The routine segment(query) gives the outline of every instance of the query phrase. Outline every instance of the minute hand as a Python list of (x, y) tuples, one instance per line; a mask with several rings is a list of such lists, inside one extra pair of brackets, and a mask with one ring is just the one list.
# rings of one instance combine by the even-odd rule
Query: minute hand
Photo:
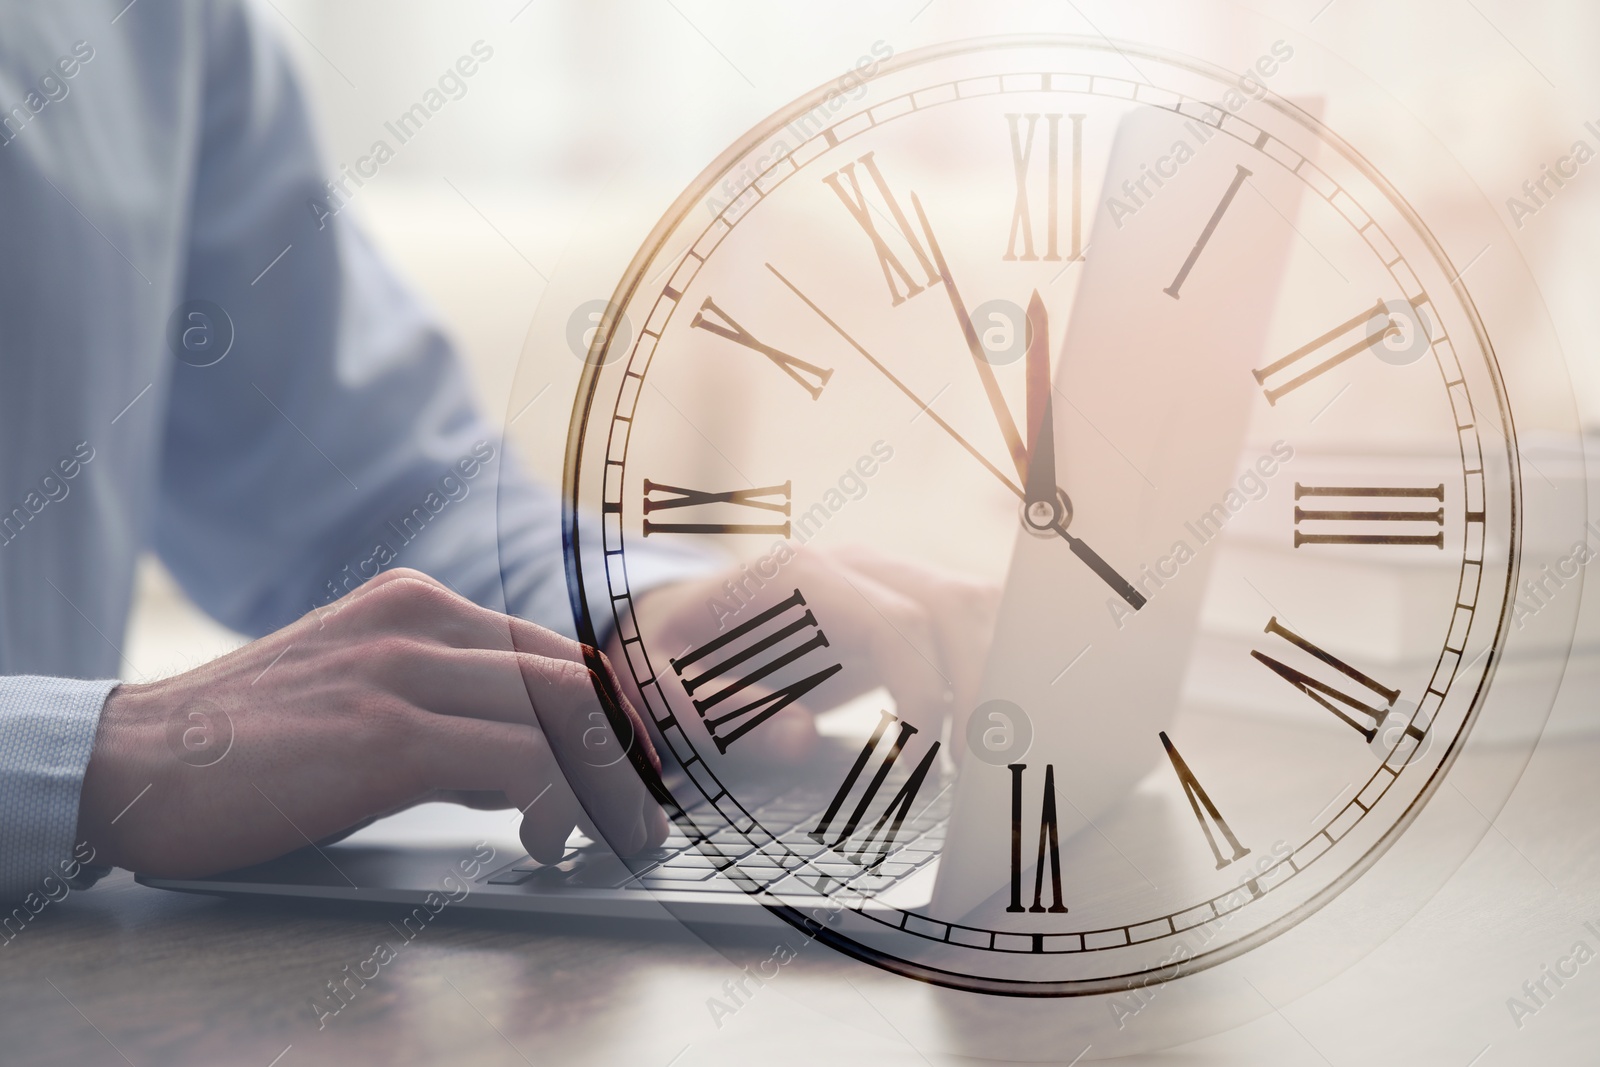
[(1028, 452), (1002, 393), (997, 379), (984, 351), (971, 318), (960, 296), (947, 263), (918, 197), (913, 192), (910, 199), (928, 245), (931, 256), (954, 310), (988, 400), (1015, 464), (1019, 479), (1027, 479)]
[[(1020, 499), (1025, 499), (1025, 491), (989, 460), (946, 421), (931, 410), (931, 405), (919, 397), (839, 324), (769, 262), (767, 267), (779, 280), (892, 384), (925, 413), (1002, 484)], [(1050, 528), (1067, 542), (1074, 554), (1131, 606), (1137, 610), (1144, 606), (1145, 598), (1084, 542), (1058, 523)]]

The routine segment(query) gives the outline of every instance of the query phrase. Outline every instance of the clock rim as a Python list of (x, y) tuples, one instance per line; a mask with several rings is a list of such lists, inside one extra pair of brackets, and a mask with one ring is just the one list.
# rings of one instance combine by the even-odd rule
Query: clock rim
[[(1058, 980), (1000, 979), (913, 962), (863, 944), (809, 917), (799, 907), (755, 896), (764, 908), (808, 936), (848, 956), (897, 974), (949, 988), (992, 995), (1027, 998), (1092, 996), (1141, 988), (1151, 976), (1166, 975), (1163, 981), (1208, 970), (1270, 942), (1317, 913), (1354, 883), (1400, 840), (1443, 783), (1479, 716), (1502, 657), (1522, 561), (1523, 494), (1516, 426), (1498, 356), (1473, 297), (1432, 229), (1383, 172), (1333, 129), (1270, 89), (1257, 99), (1329, 145), (1389, 202), (1440, 268), (1454, 279), (1450, 284), (1481, 350), (1503, 426), (1509, 502), (1506, 578), (1484, 668), (1460, 726), (1415, 796), (1359, 857), (1305, 900), (1248, 934), (1180, 961), (1103, 978)], [(582, 452), (616, 317), (634, 300), (648, 271), (692, 208), (703, 201), (732, 166), (802, 115), (810, 113), (839, 91), (831, 80), (774, 111), (721, 151), (672, 202), (630, 260), (612, 294), (583, 367), (569, 422), (562, 488), (562, 537), (569, 598), (579, 639), (588, 648), (595, 648), (597, 632), (589, 615), (586, 582), (580, 565)], [(1067, 34), (1012, 34), (965, 38), (901, 52), (882, 63), (872, 78), (952, 57), (1017, 48), (1073, 48), (1148, 58), (1227, 85), (1237, 74), (1215, 64), (1162, 47), (1119, 39)], [(653, 796), (671, 813), (684, 814), (659, 774), (637, 746), (630, 746), (629, 759)], [(594, 671), (595, 684), (614, 730), (624, 737), (632, 730), (605, 671)]]

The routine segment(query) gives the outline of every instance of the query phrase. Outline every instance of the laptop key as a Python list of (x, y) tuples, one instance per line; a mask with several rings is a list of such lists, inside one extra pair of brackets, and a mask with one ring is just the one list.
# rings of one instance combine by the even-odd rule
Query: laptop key
[(538, 872), (534, 870), (513, 868), (490, 876), (485, 882), (490, 885), (506, 885), (511, 886), (520, 885), (532, 878)]
[(703, 881), (688, 881), (651, 875), (645, 875), (635, 881), (630, 882), (623, 888), (662, 891), (737, 893), (742, 892), (739, 886), (720, 878)]
[(658, 866), (656, 870), (697, 869), (719, 869), (728, 865), (733, 861), (726, 858), (709, 856), (693, 853), (683, 853), (670, 858)]

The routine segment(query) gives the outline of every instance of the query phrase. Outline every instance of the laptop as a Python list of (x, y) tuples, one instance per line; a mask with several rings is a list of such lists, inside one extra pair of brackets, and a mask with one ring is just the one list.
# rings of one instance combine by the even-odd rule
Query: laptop
[[(968, 758), (960, 771), (947, 765), (918, 792), (929, 800), (910, 814), (883, 860), (865, 869), (810, 837), (832, 798), (827, 778), (800, 767), (767, 782), (765, 799), (750, 810), (772, 837), (759, 847), (734, 831), (701, 832), (696, 827), (725, 825), (724, 816), (689, 802), (661, 847), (623, 862), (602, 843), (574, 834), (560, 862), (547, 865), (532, 860), (518, 842), (516, 813), (428, 803), (378, 822), (335, 844), (309, 847), (263, 864), (202, 879), (138, 878), (151, 887), (213, 895), (346, 900), (472, 910), (739, 925), (771, 922), (762, 899), (812, 905), (840, 882), (900, 909), (934, 905), (941, 914), (968, 914), (1004, 888), (977, 872), (1005, 870), (1008, 841), (986, 830), (1010, 802), (1007, 769)], [(1023, 707), (1048, 708), (1061, 699), (1049, 675), (1021, 661), (1006, 637), (1058, 611), (1038, 568), (1075, 565), (1063, 546), (1021, 529), (1020, 523), (980, 700), (1003, 698)], [(1077, 308), (1114, 307), (1128, 267), (1141, 253), (1139, 239), (1119, 242), (1103, 210), (1078, 282)], [(1108, 164), (1107, 188), (1170, 146), (1173, 113), (1137, 108), (1120, 122)], [(888, 694), (878, 691), (819, 717), (820, 760), (848, 763), (876, 722)], [(1071, 317), (1057, 364), (1057, 386), (1068, 396), (1074, 379), (1110, 371), (1092, 355), (1121, 324), (1082, 310)], [(1202, 553), (1178, 595), (1164, 597), (1158, 625), (1185, 649), (1199, 622), (1210, 554)], [(1155, 763), (1132, 754), (1121, 762), (1098, 759), (1089, 820), (1128, 794)], [(1170, 716), (1181, 701), (1186, 654), (1177, 653), (1141, 671), (1137, 700)], [(1101, 467), (1067, 471), (1090, 499), (1111, 500), (1125, 490), (1126, 476)], [(1258, 350), (1265, 340), (1266, 316), (1225, 318), (1218, 342)], [(1281, 272), (1290, 252), (1286, 238), (1259, 241), (1252, 271), (1269, 280)], [(1235, 396), (1214, 398), (1221, 409), (1240, 408), (1240, 418), (1219, 419), (1217, 433), (1234, 435), (1233, 449), (1217, 448), (1218, 456), (1238, 457), (1249, 422)], [(1055, 435), (1064, 459), (1085, 431), (1066, 405), (1055, 405)], [(685, 774), (668, 767), (663, 779), (676, 800), (698, 795)], [(1217, 485), (1234, 477), (1227, 471), (1206, 472)], [(739, 884), (722, 872), (737, 863)]]

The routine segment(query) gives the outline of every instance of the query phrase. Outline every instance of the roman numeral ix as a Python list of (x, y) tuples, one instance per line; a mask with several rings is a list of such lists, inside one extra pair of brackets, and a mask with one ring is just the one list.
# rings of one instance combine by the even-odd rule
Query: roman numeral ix
[(787, 517), (790, 513), (791, 482), (770, 486), (719, 492), (702, 491), (656, 482), (647, 478), (643, 484), (643, 536), (662, 533), (707, 534), (767, 534), (788, 538), (791, 526), (787, 520), (779, 523), (679, 522), (661, 522), (652, 520), (647, 516), (663, 511), (694, 507), (706, 507), (724, 504), (777, 513)]
[[(843, 665), (835, 662), (799, 680), (780, 685), (740, 706), (724, 706), (727, 701), (793, 663), (830, 644), (797, 588), (790, 597), (707, 643), (669, 661), (684, 686), (719, 752), (725, 754), (733, 743), (841, 670)], [(775, 648), (794, 636), (809, 632), (809, 638), (783, 651)], [(688, 668), (710, 658), (712, 664), (691, 677), (685, 673)]]

